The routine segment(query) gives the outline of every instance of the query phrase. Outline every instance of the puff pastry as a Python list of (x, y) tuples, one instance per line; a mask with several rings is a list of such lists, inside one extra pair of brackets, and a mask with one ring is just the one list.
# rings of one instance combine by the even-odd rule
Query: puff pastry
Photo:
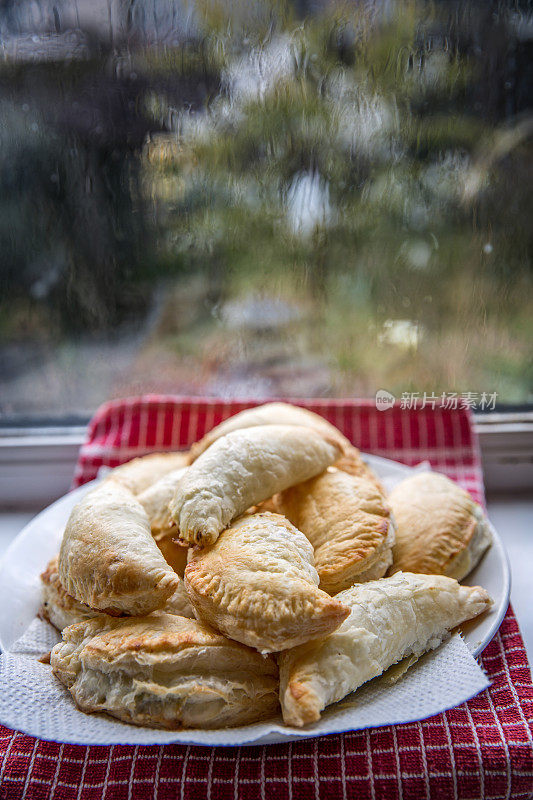
[[(78, 601), (66, 592), (61, 583), (58, 570), (58, 559), (56, 555), (49, 563), (45, 571), (41, 574), (42, 594), (42, 604), (38, 615), (48, 621), (60, 631), (70, 625), (90, 619), (100, 615), (101, 613)], [(162, 610), (168, 613), (190, 618), (196, 617), (189, 600), (182, 580), (180, 580), (176, 590), (167, 601)]]
[(313, 550), (307, 539), (282, 516), (266, 512), (248, 516), (244, 516), (223, 532), (214, 544), (203, 549), (195, 549), (185, 571), (185, 586), (191, 602), (199, 617), (230, 637), (265, 653), (282, 650), (318, 636), (322, 636), (336, 629), (350, 611), (340, 602), (318, 589), (318, 576), (313, 564)]
[(174, 530), (169, 532), (155, 535), (154, 539), (165, 560), (179, 577), (183, 578), (184, 572), (187, 562), (189, 548), (185, 546), (175, 539), (176, 533)]
[(179, 578), (165, 560), (152, 536), (146, 512), (129, 490), (112, 479), (108, 479), (86, 494), (73, 509), (66, 526), (59, 554), (59, 574), (61, 582), (68, 594), (92, 608), (114, 615), (142, 615), (161, 608), (178, 587)]
[(358, 448), (350, 445), (345, 451), (341, 458), (336, 461), (333, 466), (355, 477), (363, 477), (373, 482), (382, 494), (386, 495), (383, 485), (377, 476), (368, 464), (364, 461)]
[(169, 506), (171, 516), (178, 523), (180, 539), (192, 544), (211, 544), (229, 523), (252, 506), (293, 485), (308, 479), (321, 472), (341, 455), (337, 441), (326, 439), (311, 428), (282, 425), (264, 425), (234, 431), (219, 439), (200, 456), (178, 482), (176, 493)]
[(188, 618), (194, 619), (196, 615), (194, 609), (191, 604), (185, 588), (184, 581), (180, 580), (177, 588), (167, 601), (161, 612), (156, 611), (152, 613), (158, 614), (162, 612)]
[(263, 425), (297, 425), (312, 428), (325, 437), (337, 442), (341, 450), (351, 447), (349, 441), (332, 425), (319, 415), (306, 409), (282, 402), (272, 402), (237, 413), (214, 428), (199, 441), (192, 446), (189, 455), (189, 463), (191, 463), (218, 439), (233, 431)]
[(285, 491), (276, 496), (275, 501), (280, 513), (285, 515), (313, 544), (315, 565), (320, 579), (320, 587), (332, 595), (356, 583), (383, 577), (392, 562), (392, 545), (394, 541), (394, 526), (390, 517), (390, 510), (383, 496), (374, 483), (366, 477), (355, 477), (331, 466), (320, 475)]
[(42, 595), (42, 602), (39, 614), (42, 618), (48, 621), (60, 631), (72, 624), (94, 618), (99, 612), (80, 602), (66, 592), (61, 583), (58, 570), (58, 559), (56, 555), (48, 564), (45, 570), (41, 575)]
[(318, 720), (324, 707), (341, 699), (367, 681), (379, 675), (392, 665), (409, 655), (419, 655), (438, 646), (455, 626), (481, 613), (490, 606), (491, 601), (486, 591), (480, 587), (461, 586), (453, 579), (442, 576), (399, 573), (391, 577), (356, 585), (336, 597), (351, 608), (350, 615), (336, 632), (317, 642), (311, 642), (279, 655), (280, 679), (280, 699), (285, 723), (299, 727)]
[(455, 483), (439, 473), (429, 472), (418, 474), (408, 478), (396, 486), (390, 494), (389, 500), (397, 527), (396, 542), (393, 548), (393, 565), (390, 571), (407, 570), (414, 572), (442, 574), (461, 580), (474, 568), (491, 542), (490, 528), (480, 506), (473, 501), (469, 494)]
[(79, 707), (86, 712), (105, 712), (128, 723), (170, 729), (186, 727), (211, 728), (247, 724), (274, 714), (278, 707), (276, 664), (272, 658), (264, 658), (252, 650), (222, 637), (198, 621), (165, 614), (159, 614), (148, 617), (124, 620), (112, 620), (100, 617), (66, 628), (63, 632), (63, 641), (54, 647), (51, 654), (51, 665), (56, 676), (68, 689)]
[(155, 453), (133, 459), (112, 470), (107, 477), (119, 483), (136, 495), (141, 493), (168, 473), (179, 468), (183, 468), (188, 462), (189, 456), (188, 452), (171, 452), (167, 453)]
[(152, 534), (165, 559), (178, 575), (179, 574), (182, 578), (187, 561), (187, 548), (174, 541), (178, 534), (177, 526), (170, 516), (168, 506), (176, 491), (176, 487), (179, 480), (186, 471), (186, 467), (170, 472), (136, 497), (146, 511), (149, 521)]

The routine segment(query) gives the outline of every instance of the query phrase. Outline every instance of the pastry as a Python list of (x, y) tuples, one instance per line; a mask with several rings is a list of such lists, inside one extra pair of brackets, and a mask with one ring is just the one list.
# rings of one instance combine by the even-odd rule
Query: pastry
[(311, 428), (282, 425), (264, 425), (235, 431), (219, 439), (201, 455), (178, 481), (175, 495), (169, 506), (171, 515), (178, 525), (180, 539), (191, 544), (212, 544), (228, 524), (252, 506), (293, 485), (317, 475), (340, 456), (340, 448), (336, 441), (326, 439)]
[(168, 506), (175, 493), (178, 480), (187, 470), (182, 468), (171, 471), (136, 497), (146, 511), (150, 525), (152, 534), (165, 559), (178, 575), (179, 574), (182, 578), (187, 560), (187, 548), (174, 541), (178, 534), (177, 526), (170, 516)]
[(65, 529), (59, 556), (59, 574), (61, 582), (68, 594), (92, 608), (114, 615), (142, 615), (161, 608), (178, 587), (179, 578), (167, 563), (152, 536), (146, 512), (130, 491), (120, 484), (109, 478), (90, 491), (73, 508)]
[(152, 533), (156, 537), (161, 534), (165, 534), (171, 531), (175, 534), (177, 530), (176, 524), (171, 518), (168, 511), (168, 505), (174, 496), (179, 479), (186, 473), (187, 468), (180, 468), (170, 472), (161, 478), (137, 496), (138, 501), (142, 505), (146, 512), (149, 520)]
[(350, 587), (355, 582), (362, 582), (382, 577), (392, 562), (392, 545), (394, 541), (394, 528), (387, 503), (375, 484), (366, 477), (355, 477), (331, 466), (320, 475), (288, 489), (276, 496), (275, 501), (279, 512), (287, 517), (309, 540), (313, 546), (315, 566), (320, 577), (320, 588), (332, 594)]
[(86, 712), (105, 712), (125, 722), (159, 728), (176, 729), (185, 727), (214, 728), (248, 724), (274, 714), (278, 707), (278, 690), (277, 668), (274, 661), (220, 635), (198, 621), (162, 613), (148, 617), (117, 620), (101, 616), (66, 628), (63, 632), (63, 641), (54, 647), (51, 654), (51, 664), (55, 675), (67, 687), (79, 708)]
[(386, 495), (385, 489), (378, 477), (363, 459), (359, 450), (355, 447), (350, 445), (345, 451), (343, 455), (332, 465), (339, 469), (355, 477), (363, 477), (372, 481), (383, 495)]
[(42, 593), (42, 602), (39, 614), (42, 618), (48, 621), (60, 631), (72, 624), (93, 618), (101, 613), (80, 602), (66, 592), (61, 583), (58, 570), (58, 559), (56, 555), (48, 564), (45, 570), (41, 575)]
[(322, 434), (326, 438), (337, 442), (342, 450), (350, 447), (349, 441), (332, 425), (319, 415), (306, 409), (283, 402), (272, 402), (237, 413), (211, 430), (198, 442), (191, 447), (188, 461), (191, 463), (218, 439), (233, 431), (261, 425), (299, 425), (311, 428)]
[(154, 539), (162, 554), (165, 560), (179, 577), (183, 578), (184, 572), (187, 562), (189, 548), (185, 546), (175, 539), (176, 531), (170, 531), (168, 532), (155, 535)]
[(113, 469), (106, 477), (122, 485), (136, 495), (141, 493), (169, 472), (182, 468), (188, 463), (189, 456), (187, 452), (170, 452), (168, 453), (155, 453), (133, 459)]
[(318, 576), (313, 564), (313, 550), (307, 539), (282, 516), (266, 512), (240, 518), (219, 536), (215, 543), (204, 548), (195, 548), (185, 571), (185, 586), (197, 616), (231, 638), (255, 648), (263, 653), (278, 651), (326, 634), (336, 629), (350, 611), (340, 602), (318, 589)]
[[(67, 593), (61, 583), (58, 570), (58, 559), (56, 555), (49, 563), (45, 571), (41, 574), (42, 592), (43, 599), (39, 614), (44, 619), (48, 621), (60, 631), (70, 625), (96, 617), (101, 613), (78, 601)], [(194, 618), (194, 612), (185, 590), (183, 581), (179, 581), (177, 589), (166, 602), (163, 611), (185, 617)]]
[(407, 656), (421, 654), (438, 646), (455, 626), (485, 611), (492, 604), (487, 592), (480, 587), (466, 587), (445, 576), (398, 573), (394, 576), (355, 586), (337, 595), (337, 599), (351, 608), (350, 614), (337, 631), (318, 641), (305, 644), (280, 654), (280, 697), (284, 723), (299, 727), (318, 720), (324, 707), (338, 701)]
[(180, 580), (177, 588), (167, 601), (161, 612), (157, 611), (152, 613), (158, 614), (161, 613), (166, 613), (188, 618), (194, 619), (196, 615), (194, 609), (191, 604), (185, 588), (184, 581)]
[(491, 542), (490, 528), (480, 506), (474, 502), (468, 493), (445, 476), (434, 472), (423, 472), (406, 479), (395, 487), (389, 496), (389, 500), (397, 528), (391, 573), (400, 570), (432, 574), (442, 574), (461, 580), (474, 568)]

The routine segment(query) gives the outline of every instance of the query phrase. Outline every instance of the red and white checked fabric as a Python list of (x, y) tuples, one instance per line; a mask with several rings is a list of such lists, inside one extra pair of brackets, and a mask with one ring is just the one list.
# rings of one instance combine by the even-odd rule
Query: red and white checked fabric
[[(136, 798), (195, 800), (311, 800), (332, 799), (383, 800), (532, 798), (533, 794), (533, 689), (526, 655), (516, 619), (509, 608), (498, 633), (481, 656), (481, 662), (492, 683), (490, 688), (461, 706), (421, 722), (348, 733), (288, 744), (234, 748), (182, 746), (78, 746), (46, 742), (0, 727), (0, 799), (113, 800)], [(381, 413), (368, 402), (341, 400), (296, 401), (329, 419), (362, 450), (411, 464), (425, 460), (466, 487), (477, 500), (483, 502), (483, 489), (478, 450), (468, 411), (437, 409), (404, 411), (397, 407)], [(80, 455), (73, 485), (79, 485), (95, 477), (100, 466), (113, 466), (150, 451), (186, 448), (221, 420), (255, 403), (147, 396), (105, 404), (92, 419)]]

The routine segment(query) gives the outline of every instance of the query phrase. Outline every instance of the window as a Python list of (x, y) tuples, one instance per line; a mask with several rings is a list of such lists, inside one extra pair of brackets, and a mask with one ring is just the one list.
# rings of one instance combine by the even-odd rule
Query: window
[(525, 2), (396, 2), (361, 4), (256, 2), (252, 4), (134, 0), (127, 4), (93, 2), (34, 4), (23, 0), (0, 11), (3, 52), (0, 89), (0, 240), (2, 297), (0, 311), (0, 413), (3, 424), (83, 422), (107, 398), (150, 391), (229, 396), (373, 396), (380, 389), (401, 397), (462, 398), (477, 411), (502, 411), (507, 405), (533, 402), (531, 254), (533, 115), (532, 18)]

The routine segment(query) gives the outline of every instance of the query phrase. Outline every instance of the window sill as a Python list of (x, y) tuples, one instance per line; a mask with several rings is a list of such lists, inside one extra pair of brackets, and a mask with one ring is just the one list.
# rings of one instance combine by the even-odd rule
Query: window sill
[(479, 437), (485, 486), (487, 493), (512, 492), (525, 492), (533, 489), (533, 412), (475, 415), (476, 430)]
[(85, 435), (85, 428), (67, 426), (62, 429), (5, 429), (0, 432), (0, 510), (38, 509), (44, 507), (69, 491), (79, 450)]

